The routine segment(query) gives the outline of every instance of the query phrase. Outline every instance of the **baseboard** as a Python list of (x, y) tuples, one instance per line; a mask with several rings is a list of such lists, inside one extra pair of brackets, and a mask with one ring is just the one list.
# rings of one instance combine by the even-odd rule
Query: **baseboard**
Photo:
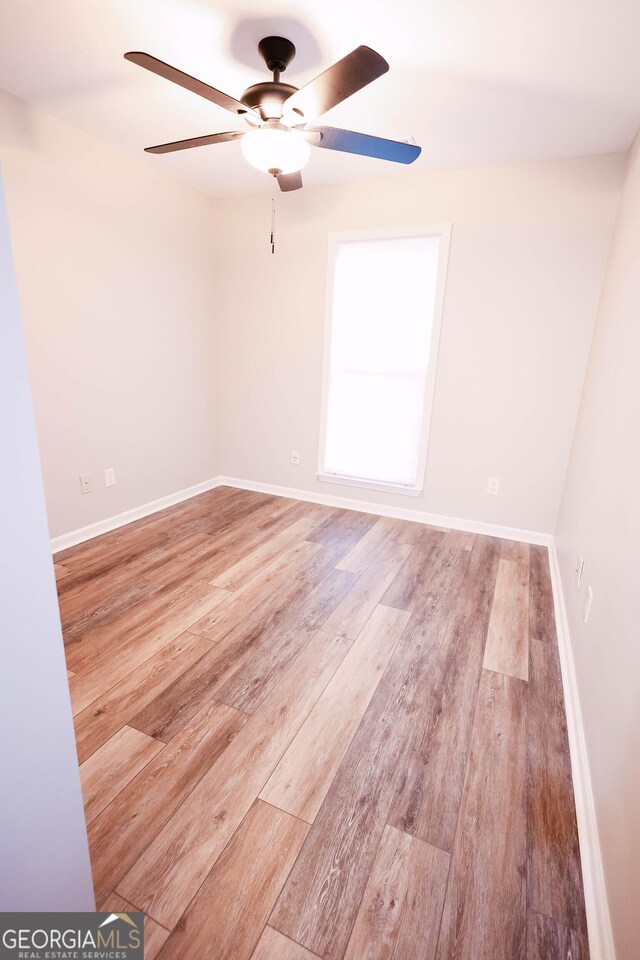
[(419, 510), (392, 506), (351, 498), (219, 475), (211, 479), (124, 512), (51, 539), (51, 551), (55, 553), (96, 537), (222, 485), (347, 509), (485, 535), (499, 538), (550, 546), (554, 538), (550, 534), (430, 513)]
[(51, 539), (51, 549), (54, 554), (75, 545), (89, 540), (188, 499), (221, 485), (221, 478), (216, 477), (168, 495), (164, 497), (124, 512)]
[(392, 506), (351, 498), (277, 485), (223, 476), (218, 478), (220, 484), (263, 493), (388, 517), (400, 519), (506, 539), (547, 546), (551, 545), (553, 538), (551, 534), (504, 526), (489, 523), (430, 513), (421, 510)]
[(549, 555), (564, 695), (578, 827), (591, 960), (616, 960), (598, 832), (597, 822), (585, 740), (566, 608), (555, 543), (549, 547)]

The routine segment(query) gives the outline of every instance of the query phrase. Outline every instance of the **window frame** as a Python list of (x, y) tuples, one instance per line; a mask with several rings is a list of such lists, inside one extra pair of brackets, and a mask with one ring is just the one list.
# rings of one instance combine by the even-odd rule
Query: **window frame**
[[(327, 283), (326, 293), (319, 443), (317, 478), (324, 482), (415, 497), (422, 495), (424, 491), (428, 447), (434, 403), (438, 359), (452, 226), (448, 224), (436, 224), (394, 228), (371, 229), (330, 233), (328, 239)], [(411, 237), (439, 237), (440, 243), (429, 360), (425, 382), (423, 419), (416, 482), (413, 486), (326, 473), (324, 469), (328, 413), (333, 311), (334, 279), (337, 246), (344, 242), (409, 238)]]

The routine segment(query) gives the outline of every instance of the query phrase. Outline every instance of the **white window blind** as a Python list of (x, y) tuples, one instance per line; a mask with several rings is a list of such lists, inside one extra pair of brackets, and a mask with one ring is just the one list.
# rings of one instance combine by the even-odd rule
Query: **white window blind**
[(440, 236), (412, 236), (339, 242), (335, 246), (329, 356), (329, 370), (325, 370), (326, 392), (324, 463), (319, 467), (323, 474), (416, 489), (422, 482), (427, 385), (437, 291)]

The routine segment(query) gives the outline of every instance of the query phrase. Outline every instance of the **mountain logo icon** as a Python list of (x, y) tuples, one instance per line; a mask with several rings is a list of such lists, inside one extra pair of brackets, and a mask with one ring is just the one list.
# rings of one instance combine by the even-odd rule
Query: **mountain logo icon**
[(117, 920), (121, 920), (133, 927), (134, 929), (138, 929), (137, 925), (130, 917), (127, 913), (112, 913), (100, 924), (100, 928), (101, 928)]

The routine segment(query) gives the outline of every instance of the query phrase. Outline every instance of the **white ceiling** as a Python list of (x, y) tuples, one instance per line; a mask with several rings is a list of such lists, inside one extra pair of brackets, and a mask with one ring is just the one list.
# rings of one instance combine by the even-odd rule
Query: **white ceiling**
[(245, 121), (122, 59), (126, 50), (144, 50), (237, 97), (251, 84), (269, 77), (256, 49), (263, 35), (280, 34), (293, 40), (299, 53), (283, 79), (299, 86), (361, 43), (375, 48), (391, 63), (390, 72), (325, 115), (324, 122), (392, 138), (412, 137), (424, 148), (420, 159), (409, 167), (315, 149), (303, 176), (307, 185), (385, 175), (406, 175), (420, 170), (593, 154), (627, 149), (640, 123), (640, 2), (631, 0), (306, 0), (0, 0), (0, 86), (70, 123), (217, 197), (270, 188), (269, 178), (247, 166), (235, 142), (161, 156), (143, 155), (143, 146), (242, 127)]

